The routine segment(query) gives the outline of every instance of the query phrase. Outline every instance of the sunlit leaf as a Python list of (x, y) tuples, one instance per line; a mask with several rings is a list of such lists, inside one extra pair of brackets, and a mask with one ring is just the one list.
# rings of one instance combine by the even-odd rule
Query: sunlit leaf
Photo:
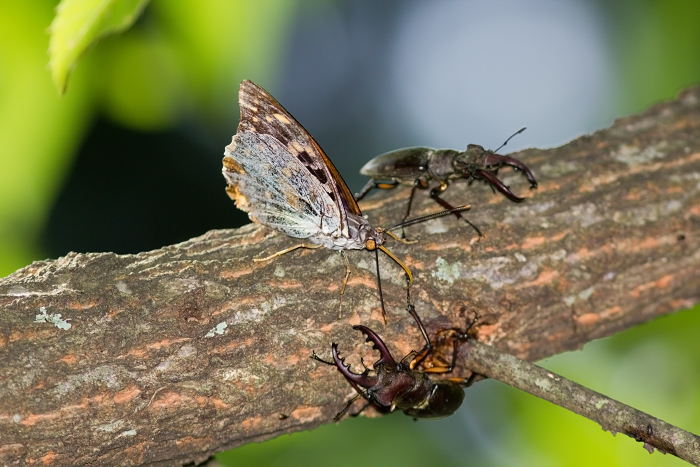
[(75, 65), (78, 59), (89, 47), (103, 37), (109, 34), (123, 31), (132, 25), (150, 0), (62, 0), (58, 6), (56, 15), (50, 28), (49, 63), (54, 83), (61, 94), (65, 91), (69, 74)]

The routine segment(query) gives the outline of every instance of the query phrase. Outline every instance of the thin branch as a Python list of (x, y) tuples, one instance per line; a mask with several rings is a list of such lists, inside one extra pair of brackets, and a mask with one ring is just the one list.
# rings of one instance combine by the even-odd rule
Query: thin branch
[(480, 374), (499, 381), (565, 408), (600, 424), (604, 429), (614, 434), (621, 432), (644, 444), (644, 448), (651, 453), (655, 448), (664, 453), (671, 454), (697, 466), (700, 465), (700, 437), (578, 384), (543, 368), (520, 359), (474, 340), (469, 340), (463, 346), (460, 353), (466, 356), (464, 363), (467, 367)]
[[(421, 347), (421, 337), (405, 311), (404, 272), (389, 260), (380, 263), (388, 324), (384, 326), (377, 296), (374, 257), (366, 251), (348, 251), (351, 273), (338, 320), (339, 291), (346, 269), (339, 254), (328, 250), (296, 251), (262, 264), (251, 261), (296, 244), (295, 240), (252, 224), (237, 230), (213, 231), (194, 239), (154, 251), (122, 256), (109, 253), (70, 254), (60, 259), (37, 262), (0, 280), (0, 465), (40, 462), (53, 465), (122, 464), (177, 465), (201, 461), (221, 450), (329, 423), (352, 391), (336, 370), (308, 359), (313, 350), (321, 353), (337, 341), (348, 357), (362, 353), (351, 324), (363, 324), (376, 329), (399, 354)], [(612, 127), (551, 150), (527, 150), (514, 155), (532, 168), (541, 184), (524, 203), (513, 203), (481, 184), (454, 183), (443, 195), (450, 203), (475, 206), (466, 214), (488, 237), (478, 240), (467, 223), (445, 218), (408, 228), (406, 233), (419, 244), (392, 243), (388, 247), (411, 268), (415, 278), (412, 294), (417, 310), (429, 330), (463, 326), (466, 316), (481, 315), (479, 339), (525, 360), (534, 360), (573, 348), (700, 302), (700, 88), (691, 88), (678, 99), (616, 122)], [(361, 207), (376, 227), (394, 225), (405, 210), (409, 187), (371, 196)], [(413, 213), (419, 215), (437, 211), (426, 192), (417, 191)], [(505, 179), (517, 195), (528, 191), (519, 173)]]

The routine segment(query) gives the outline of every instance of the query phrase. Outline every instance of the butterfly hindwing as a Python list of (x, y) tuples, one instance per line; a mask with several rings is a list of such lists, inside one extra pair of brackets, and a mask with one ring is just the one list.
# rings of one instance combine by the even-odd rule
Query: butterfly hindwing
[(341, 227), (336, 204), (321, 187), (313, 183), (308, 183), (306, 170), (288, 150), (277, 140), (269, 135), (239, 131), (226, 149), (226, 156), (224, 160), (224, 174), (229, 184), (227, 191), (241, 209), (248, 212), (252, 220), (298, 238), (305, 238), (321, 232), (328, 236)]

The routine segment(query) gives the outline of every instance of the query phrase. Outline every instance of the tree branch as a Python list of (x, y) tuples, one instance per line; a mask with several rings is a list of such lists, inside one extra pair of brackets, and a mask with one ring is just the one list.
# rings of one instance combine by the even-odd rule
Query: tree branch
[[(421, 348), (421, 337), (405, 310), (404, 272), (385, 257), (381, 264), (388, 323), (383, 326), (377, 295), (373, 255), (365, 251), (348, 252), (352, 273), (343, 300), (342, 318), (338, 318), (338, 293), (346, 269), (339, 254), (325, 249), (292, 252), (266, 264), (251, 261), (294, 244), (296, 240), (251, 224), (237, 230), (213, 231), (187, 242), (136, 255), (104, 253), (70, 254), (58, 260), (35, 262), (0, 281), (0, 464), (16, 465), (35, 460), (54, 465), (111, 464), (176, 465), (200, 461), (221, 450), (328, 423), (353, 391), (336, 370), (308, 359), (312, 351), (327, 353), (332, 340), (339, 343), (346, 356), (358, 355), (363, 346), (349, 325), (362, 323), (377, 330), (398, 352)], [(527, 150), (514, 155), (532, 167), (541, 185), (524, 203), (514, 204), (480, 184), (454, 183), (444, 194), (449, 201), (474, 205), (468, 215), (488, 236), (478, 242), (467, 224), (448, 217), (406, 229), (417, 245), (392, 244), (388, 247), (411, 268), (416, 278), (412, 293), (418, 311), (430, 331), (445, 327), (460, 327), (477, 310), (480, 316), (479, 340), (524, 359), (534, 360), (567, 350), (699, 302), (700, 273), (700, 88), (689, 89), (676, 101), (658, 105), (643, 114), (618, 120), (612, 127), (551, 150)], [(402, 188), (370, 198), (362, 207), (376, 226), (394, 224), (406, 206), (408, 190)], [(422, 192), (417, 193), (415, 215), (436, 211), (434, 203)], [(517, 173), (507, 180), (517, 193), (527, 186)]]
[(463, 346), (460, 353), (466, 356), (465, 365), (477, 373), (497, 380), (558, 405), (598, 423), (606, 430), (614, 434), (621, 432), (644, 444), (645, 448), (651, 453), (655, 448), (664, 453), (671, 454), (697, 466), (700, 465), (700, 437), (594, 391), (536, 365), (529, 363), (474, 340), (469, 340)]

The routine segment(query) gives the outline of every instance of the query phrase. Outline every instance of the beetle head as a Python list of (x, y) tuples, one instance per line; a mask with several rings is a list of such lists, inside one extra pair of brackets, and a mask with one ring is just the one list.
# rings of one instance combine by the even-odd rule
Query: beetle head
[(359, 330), (367, 336), (366, 341), (373, 343), (373, 348), (379, 351), (380, 357), (373, 365), (376, 374), (370, 376), (368, 368), (361, 374), (353, 373), (339, 356), (337, 344), (332, 345), (333, 360), (337, 368), (356, 390), (369, 401), (391, 411), (397, 408), (416, 418), (441, 418), (453, 414), (461, 404), (465, 394), (458, 384), (444, 380), (434, 382), (425, 372), (411, 369), (404, 359), (397, 363), (380, 337), (373, 330), (361, 325), (355, 325), (354, 329)]
[(470, 181), (475, 180), (484, 180), (511, 200), (517, 202), (525, 200), (515, 194), (497, 176), (499, 169), (505, 166), (513, 167), (514, 169), (522, 171), (530, 183), (530, 188), (537, 188), (537, 182), (534, 176), (528, 167), (520, 161), (510, 156), (505, 156), (486, 150), (481, 146), (473, 144), (469, 144), (465, 152), (461, 153), (454, 158), (453, 165), (456, 173), (460, 174), (462, 178), (466, 178)]

